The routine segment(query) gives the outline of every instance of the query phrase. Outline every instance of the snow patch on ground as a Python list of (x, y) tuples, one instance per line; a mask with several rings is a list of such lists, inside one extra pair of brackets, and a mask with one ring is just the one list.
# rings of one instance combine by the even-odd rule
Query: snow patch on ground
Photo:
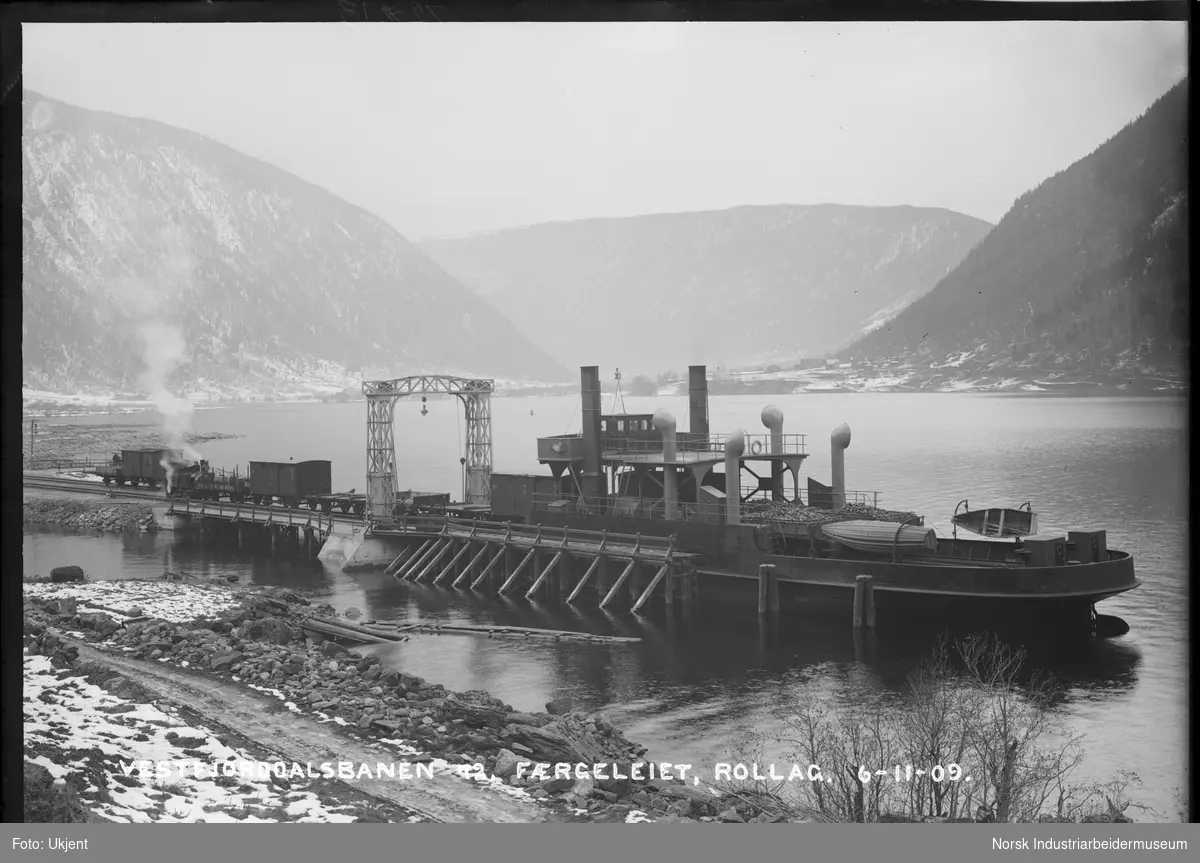
[(197, 618), (208, 619), (216, 618), (220, 612), (235, 609), (240, 603), (239, 597), (230, 592), (173, 582), (123, 580), (117, 581), (63, 584), (23, 583), (23, 595), (45, 598), (75, 597), (80, 605), (130, 617), (129, 610), (140, 609), (142, 615), (177, 623), (189, 622)]
[[(121, 699), (78, 676), (59, 677), (46, 656), (24, 656), (24, 738), (27, 747), (45, 744), (69, 754), (77, 752), (83, 757), (68, 763), (82, 770), (84, 764), (103, 773), (110, 801), (101, 801), (95, 784), (80, 794), (91, 811), (111, 820), (128, 823), (235, 822), (274, 823), (283, 820), (326, 823), (355, 821), (355, 817), (327, 809), (315, 794), (305, 790), (307, 784), (292, 778), (290, 790), (284, 794), (270, 781), (239, 774), (234, 778), (196, 776), (195, 771), (144, 771), (132, 765), (138, 761), (177, 763), (194, 759), (206, 767), (225, 761), (256, 762), (250, 753), (224, 745), (203, 727), (191, 727), (175, 713)], [(28, 761), (46, 766), (59, 779), (75, 771), (61, 765), (51, 768), (45, 756), (27, 757)]]

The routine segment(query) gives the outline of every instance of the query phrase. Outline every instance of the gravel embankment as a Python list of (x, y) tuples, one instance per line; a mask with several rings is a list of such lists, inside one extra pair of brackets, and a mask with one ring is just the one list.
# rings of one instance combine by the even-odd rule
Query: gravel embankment
[(87, 500), (77, 500), (57, 498), (39, 498), (27, 496), (23, 503), (23, 524), (51, 524), (78, 530), (94, 530), (120, 532), (153, 532), (158, 528), (151, 507), (141, 503), (125, 503), (115, 504), (107, 499)]

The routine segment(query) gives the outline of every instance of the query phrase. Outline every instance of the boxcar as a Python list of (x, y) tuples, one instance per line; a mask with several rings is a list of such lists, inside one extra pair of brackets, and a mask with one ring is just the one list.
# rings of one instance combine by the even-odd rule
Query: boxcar
[(166, 471), (162, 464), (163, 459), (170, 451), (165, 449), (129, 449), (121, 451), (121, 463), (117, 476), (117, 483), (123, 486), (126, 482), (133, 486), (144, 485), (154, 488), (166, 481)]
[(250, 473), (249, 492), (255, 503), (270, 504), (278, 501), (290, 507), (298, 507), (302, 500), (319, 495), (331, 494), (331, 461), (311, 460), (302, 462), (250, 462)]

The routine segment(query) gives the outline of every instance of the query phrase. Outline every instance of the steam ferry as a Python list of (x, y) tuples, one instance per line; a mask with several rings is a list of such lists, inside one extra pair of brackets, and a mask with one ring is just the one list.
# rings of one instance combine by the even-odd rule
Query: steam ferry
[(1139, 586), (1131, 554), (1108, 547), (1104, 529), (1070, 530), (1061, 535), (1023, 535), (1010, 529), (1002, 535), (958, 536), (958, 525), (971, 530), (971, 520), (957, 519), (952, 537), (940, 535), (919, 514), (880, 509), (878, 494), (846, 491), (844, 463), (852, 432), (844, 423), (830, 434), (831, 486), (801, 475), (809, 455), (804, 434), (784, 433), (784, 413), (772, 404), (761, 410), (764, 433), (710, 431), (706, 367), (690, 367), (688, 430), (680, 431), (672, 413), (603, 413), (598, 367), (581, 369), (582, 432), (537, 438), (537, 455), (548, 475), (491, 474), (491, 516), (513, 522), (674, 538), (679, 549), (693, 556), (707, 592), (756, 578), (761, 564), (773, 565), (785, 607), (831, 599), (846, 605), (860, 575), (870, 575), (881, 624), (911, 617), (1006, 619), (1063, 631), (1085, 629), (1101, 636), (1127, 631), (1124, 621), (1097, 613), (1096, 604)]

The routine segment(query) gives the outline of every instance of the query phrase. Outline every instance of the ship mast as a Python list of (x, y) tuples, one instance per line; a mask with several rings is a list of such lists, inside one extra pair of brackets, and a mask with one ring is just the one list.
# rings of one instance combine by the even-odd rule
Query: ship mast
[[(626, 409), (623, 400), (623, 396), (620, 383), (622, 375), (618, 367), (615, 372), (615, 376), (616, 386), (614, 394), (613, 408), (612, 412), (614, 415), (618, 413), (626, 413)], [(617, 410), (618, 401), (620, 404), (620, 411)]]

